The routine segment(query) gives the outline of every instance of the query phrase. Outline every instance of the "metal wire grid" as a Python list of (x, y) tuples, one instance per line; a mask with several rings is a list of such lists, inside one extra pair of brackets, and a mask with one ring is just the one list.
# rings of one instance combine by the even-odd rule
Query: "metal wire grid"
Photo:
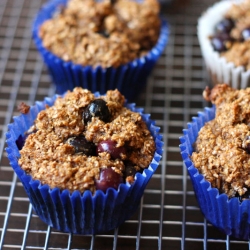
[(22, 186), (10, 166), (4, 151), (7, 125), (17, 113), (16, 107), (22, 100), (31, 105), (37, 100), (41, 100), (46, 96), (51, 96), (54, 92), (45, 68), (31, 40), (31, 24), (35, 14), (44, 1), (40, 0), (0, 0), (0, 138), (0, 233), (0, 249), (165, 249), (250, 249), (249, 242), (239, 241), (227, 237), (205, 221), (197, 205), (191, 184), (179, 153), (179, 137), (187, 122), (208, 104), (202, 100), (201, 93), (208, 81), (201, 56), (196, 34), (196, 24), (198, 16), (215, 1), (209, 0), (172, 1), (171, 5), (162, 5), (162, 12), (167, 18), (170, 24), (171, 32), (168, 45), (149, 80), (147, 87), (136, 102), (146, 110), (161, 128), (165, 144), (165, 152), (160, 166), (147, 187), (140, 207), (133, 217), (117, 229), (104, 235), (88, 236), (79, 236), (60, 233), (45, 225), (33, 212)]

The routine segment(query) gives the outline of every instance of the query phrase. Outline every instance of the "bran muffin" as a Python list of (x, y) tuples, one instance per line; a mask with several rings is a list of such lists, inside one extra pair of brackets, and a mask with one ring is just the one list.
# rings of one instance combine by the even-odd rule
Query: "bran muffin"
[(136, 172), (142, 172), (152, 161), (155, 150), (155, 145), (154, 140), (140, 114), (132, 111), (124, 107), (125, 99), (118, 90), (108, 91), (106, 95), (96, 98), (89, 90), (85, 90), (78, 87), (71, 92), (66, 93), (63, 98), (58, 97), (53, 106), (46, 109), (40, 112), (34, 122), (34, 126), (30, 128), (24, 145), (20, 151), (20, 158), (18, 162), (22, 169), (34, 179), (38, 179), (43, 184), (47, 184), (52, 188), (68, 189), (71, 192), (77, 190), (82, 193), (86, 190), (90, 190), (94, 193), (99, 186), (98, 183), (102, 171), (111, 170), (110, 175), (114, 172), (114, 179), (117, 178), (116, 189), (120, 183), (127, 182), (131, 184), (134, 182), (134, 176)]
[(229, 198), (236, 197), (240, 197), (241, 200), (249, 197), (250, 177), (250, 126), (250, 88), (239, 90), (234, 89), (225, 84), (220, 84), (215, 86), (211, 91), (208, 87), (204, 92), (204, 95), (207, 101), (212, 102), (216, 107), (216, 118), (206, 123), (200, 131), (194, 146), (195, 152), (192, 154), (191, 159), (195, 166), (210, 183), (214, 187), (218, 188), (220, 192), (227, 194)]
[(249, 58), (250, 50), (250, 4), (250, 0), (236, 0), (232, 1), (220, 1), (203, 13), (198, 22), (198, 26), (197, 31), (203, 57), (204, 57), (206, 65), (212, 77), (213, 83), (226, 83), (235, 88), (245, 88), (250, 86), (250, 62)]
[(77, 87), (72, 91), (67, 91), (64, 95), (47, 98), (42, 102), (37, 102), (35, 106), (29, 107), (23, 103), (18, 109), (23, 113), (14, 119), (14, 123), (9, 125), (9, 130), (6, 135), (8, 148), (6, 149), (11, 165), (21, 181), (37, 215), (47, 224), (60, 231), (78, 234), (94, 234), (111, 230), (117, 227), (132, 215), (136, 210), (148, 182), (157, 168), (162, 155), (162, 137), (159, 133), (159, 128), (155, 126), (153, 121), (149, 119), (149, 115), (143, 113), (142, 109), (136, 108), (134, 104), (127, 103), (123, 95), (117, 90), (109, 91), (104, 95), (94, 94), (88, 90)]
[(159, 17), (160, 7), (158, 0), (147, 0), (143, 1), (125, 0), (110, 1), (80, 0), (54, 0), (47, 3), (42, 10), (38, 13), (34, 23), (33, 32), (34, 41), (46, 64), (52, 76), (53, 82), (56, 84), (57, 92), (61, 94), (69, 89), (71, 90), (76, 86), (81, 86), (92, 91), (100, 91), (103, 95), (107, 90), (117, 88), (128, 99), (132, 99), (145, 83), (147, 77), (151, 71), (158, 58), (163, 51), (167, 41), (167, 34), (168, 32), (166, 22)]
[(250, 113), (250, 88), (238, 90), (233, 88), (226, 84), (218, 84), (211, 90), (207, 87), (203, 93), (204, 98), (208, 101), (212, 102), (213, 106), (209, 108), (205, 108), (203, 112), (198, 112), (198, 117), (194, 117), (192, 123), (189, 123), (188, 129), (183, 130), (184, 134), (180, 139), (181, 143), (180, 148), (183, 160), (188, 170), (189, 174), (200, 209), (206, 219), (213, 225), (226, 234), (240, 239), (247, 240), (250, 235), (250, 218), (249, 207), (250, 203), (249, 194), (249, 167), (250, 159), (249, 142), (250, 129), (249, 125)]

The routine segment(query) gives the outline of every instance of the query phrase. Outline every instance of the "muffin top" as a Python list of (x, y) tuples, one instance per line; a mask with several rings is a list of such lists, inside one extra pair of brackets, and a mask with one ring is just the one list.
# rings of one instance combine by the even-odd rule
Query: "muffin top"
[(145, 0), (141, 1), (127, 0), (118, 0), (114, 1), (108, 0), (97, 1), (95, 0), (69, 0), (67, 6), (59, 6), (53, 17), (42, 24), (39, 31), (39, 35), (42, 40), (44, 47), (65, 61), (71, 61), (76, 64), (95, 67), (100, 66), (104, 68), (111, 67), (117, 67), (145, 55), (157, 42), (159, 35), (161, 22), (159, 16), (159, 4), (157, 0)]
[(243, 66), (246, 70), (250, 70), (250, 0), (245, 0), (240, 3), (234, 3), (225, 14), (222, 20), (216, 25), (215, 30), (215, 35), (211, 39), (212, 44), (215, 50), (216, 50), (225, 58), (227, 62), (233, 62), (237, 66)]
[(105, 96), (96, 97), (88, 90), (80, 88), (75, 88), (72, 92), (68, 91), (64, 97), (58, 97), (53, 105), (40, 112), (34, 122), (34, 125), (28, 130), (24, 145), (20, 151), (19, 166), (34, 178), (40, 180), (42, 184), (47, 184), (52, 188), (68, 189), (72, 192), (75, 190), (82, 192), (89, 190), (93, 193), (98, 189), (105, 191), (109, 187), (117, 188), (120, 183), (133, 183), (136, 172), (141, 172), (148, 167), (153, 157), (155, 150), (155, 145), (154, 140), (144, 121), (139, 113), (131, 111), (124, 106), (125, 100), (123, 95), (117, 90), (108, 91)]
[(204, 92), (204, 96), (206, 100), (211, 102), (216, 105), (216, 118), (208, 122), (201, 128), (194, 146), (194, 151), (191, 157), (195, 167), (204, 175), (205, 179), (209, 181), (213, 187), (218, 188), (221, 193), (225, 193), (230, 197), (239, 197), (242, 199), (249, 198), (250, 176), (250, 92), (250, 88), (238, 90), (232, 88), (225, 84), (218, 84), (211, 91), (208, 87)]

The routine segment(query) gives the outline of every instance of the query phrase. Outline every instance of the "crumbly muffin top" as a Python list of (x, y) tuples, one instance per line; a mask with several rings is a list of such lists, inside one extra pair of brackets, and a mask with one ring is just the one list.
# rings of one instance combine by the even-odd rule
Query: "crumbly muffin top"
[(201, 128), (194, 146), (194, 151), (191, 157), (195, 167), (204, 175), (205, 179), (209, 181), (213, 187), (218, 188), (221, 193), (225, 193), (230, 197), (239, 197), (242, 199), (249, 198), (250, 178), (250, 92), (250, 88), (238, 90), (232, 88), (225, 84), (218, 84), (211, 91), (208, 87), (204, 92), (204, 98), (216, 105), (216, 118), (208, 122)]
[(72, 61), (73, 63), (85, 66), (90, 65), (94, 67), (99, 66), (106, 68), (111, 66), (116, 67), (129, 62), (146, 54), (157, 42), (159, 35), (160, 27), (159, 10), (160, 8), (157, 0), (145, 0), (141, 1), (127, 0), (118, 0), (114, 1), (108, 0), (99, 1), (93, 0), (69, 0), (66, 7), (59, 6), (57, 11), (52, 19), (45, 21), (40, 28), (39, 33), (45, 47), (59, 57), (66, 61)]
[[(132, 111), (124, 107), (125, 99), (123, 95), (117, 90), (108, 91), (105, 96), (101, 96), (97, 98), (88, 90), (80, 88), (75, 88), (72, 92), (68, 91), (64, 97), (58, 97), (53, 105), (40, 112), (34, 122), (34, 126), (30, 128), (24, 145), (20, 151), (19, 163), (22, 168), (35, 179), (40, 180), (43, 184), (47, 184), (52, 188), (68, 189), (71, 191), (78, 190), (83, 193), (86, 190), (90, 190), (94, 193), (97, 189), (105, 189), (109, 183), (105, 183), (105, 177), (107, 181), (115, 182), (111, 186), (116, 188), (121, 182), (126, 182), (133, 183), (135, 172), (140, 172), (148, 166), (152, 160), (155, 150), (155, 144), (152, 136), (140, 114)], [(96, 101), (105, 103), (105, 108), (94, 105), (95, 110), (91, 108)], [(115, 152), (104, 148), (115, 145)], [(103, 181), (99, 178), (107, 170), (111, 170), (105, 174)], [(117, 180), (107, 180), (109, 176), (114, 176)], [(101, 143), (109, 142), (105, 144)]]
[[(221, 40), (224, 44), (225, 49), (221, 52), (221, 56), (225, 58), (229, 62), (233, 62), (237, 66), (243, 66), (246, 70), (250, 70), (250, 0), (244, 0), (243, 2), (239, 3), (232, 4), (231, 8), (228, 10), (224, 16), (224, 20), (232, 20), (232, 25), (231, 29), (227, 31), (223, 30), (225, 33), (219, 36)], [(226, 33), (229, 31), (228, 36)]]

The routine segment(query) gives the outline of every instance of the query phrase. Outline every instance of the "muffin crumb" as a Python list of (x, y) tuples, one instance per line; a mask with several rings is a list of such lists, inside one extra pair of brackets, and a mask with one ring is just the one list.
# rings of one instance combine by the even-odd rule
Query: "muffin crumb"
[(23, 114), (27, 114), (29, 112), (30, 108), (30, 106), (23, 102), (19, 103), (17, 108), (19, 112)]

